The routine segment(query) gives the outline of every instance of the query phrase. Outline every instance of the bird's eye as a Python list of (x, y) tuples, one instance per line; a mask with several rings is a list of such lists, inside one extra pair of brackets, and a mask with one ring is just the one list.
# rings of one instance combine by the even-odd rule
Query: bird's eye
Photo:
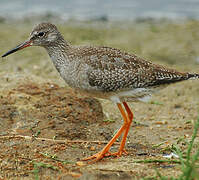
[(44, 36), (45, 33), (43, 32), (39, 32), (38, 35), (40, 37)]

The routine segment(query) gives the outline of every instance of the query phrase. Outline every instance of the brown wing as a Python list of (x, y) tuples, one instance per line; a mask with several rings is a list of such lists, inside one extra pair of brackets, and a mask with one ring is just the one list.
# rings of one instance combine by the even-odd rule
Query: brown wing
[(84, 54), (84, 59), (89, 66), (91, 67), (88, 73), (89, 84), (92, 86), (95, 86), (101, 90), (107, 92), (111, 91), (124, 90), (136, 88), (143, 88), (151, 86), (160, 86), (160, 85), (172, 83), (183, 80), (188, 79), (188, 73), (181, 73), (176, 71), (172, 69), (168, 69), (162, 66), (156, 65), (150, 62), (144, 60), (134, 55), (129, 54), (121, 51), (117, 49), (106, 47), (97, 48), (93, 47), (89, 47), (86, 49), (84, 48), (85, 53)]

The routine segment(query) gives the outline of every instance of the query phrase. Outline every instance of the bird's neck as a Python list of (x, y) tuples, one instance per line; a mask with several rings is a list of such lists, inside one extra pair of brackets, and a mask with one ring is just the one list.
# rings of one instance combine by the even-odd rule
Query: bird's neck
[(65, 53), (70, 49), (71, 45), (66, 41), (64, 39), (60, 33), (59, 37), (55, 40), (56, 41), (50, 42), (43, 47), (47, 50), (47, 51), (49, 55), (53, 54), (57, 52), (65, 52)]
[(72, 46), (66, 41), (61, 37), (57, 39), (57, 41), (47, 46), (44, 46), (44, 47), (47, 51), (53, 62), (53, 63), (58, 71), (60, 71), (60, 69), (62, 66), (67, 64), (68, 62), (69, 64), (69, 59), (68, 57), (69, 53), (71, 50)]

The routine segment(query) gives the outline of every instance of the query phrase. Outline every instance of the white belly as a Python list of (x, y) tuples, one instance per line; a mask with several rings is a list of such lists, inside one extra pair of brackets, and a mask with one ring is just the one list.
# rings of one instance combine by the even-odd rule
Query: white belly
[(130, 102), (137, 101), (141, 101), (146, 102), (150, 100), (152, 91), (150, 89), (142, 88), (136, 88), (136, 89), (124, 91), (118, 92), (110, 96), (109, 97), (110, 100), (116, 103), (124, 102), (125, 101)]

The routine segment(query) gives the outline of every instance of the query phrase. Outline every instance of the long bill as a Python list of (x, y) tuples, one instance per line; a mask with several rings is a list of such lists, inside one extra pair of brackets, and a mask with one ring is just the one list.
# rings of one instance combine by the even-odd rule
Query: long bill
[(6, 53), (1, 56), (4, 57), (8, 56), (8, 55), (13, 53), (24, 48), (31, 46), (31, 43), (33, 43), (29, 40), (26, 41), (20, 44), (16, 47), (12, 49)]

